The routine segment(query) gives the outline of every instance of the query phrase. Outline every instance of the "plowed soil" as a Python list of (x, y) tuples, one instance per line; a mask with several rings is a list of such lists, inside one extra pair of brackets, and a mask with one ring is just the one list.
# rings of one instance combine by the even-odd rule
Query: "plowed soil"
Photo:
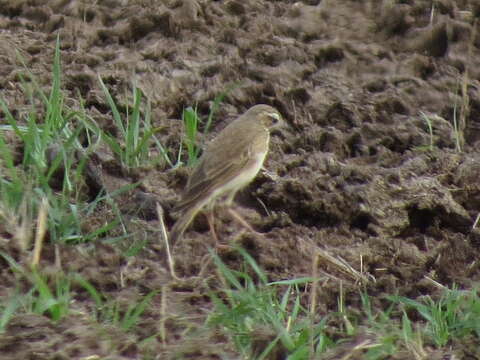
[[(412, 298), (439, 293), (435, 283), (469, 289), (480, 281), (480, 231), (473, 225), (480, 211), (480, 38), (477, 34), (480, 6), (477, 0), (392, 0), (306, 0), (299, 2), (284, 0), (191, 0), (5, 1), (0, 1), (0, 94), (18, 114), (30, 106), (20, 87), (18, 51), (28, 67), (47, 88), (50, 83), (55, 40), (60, 33), (63, 87), (74, 105), (81, 94), (87, 112), (107, 130), (113, 127), (112, 116), (98, 81), (99, 75), (121, 104), (134, 81), (151, 101), (154, 125), (163, 128), (159, 138), (175, 159), (183, 134), (182, 109), (195, 104), (205, 119), (216, 95), (228, 91), (213, 122), (212, 136), (237, 116), (256, 103), (275, 105), (289, 124), (287, 132), (274, 133), (264, 171), (236, 198), (237, 209), (264, 237), (255, 237), (221, 214), (216, 227), (223, 242), (244, 245), (273, 280), (310, 276), (317, 249), (343, 260), (369, 280), (362, 282), (326, 261), (319, 261), (318, 275), (325, 276), (319, 287), (318, 313), (335, 312), (341, 287), (348, 307), (360, 306), (359, 290), (366, 289), (380, 308), (386, 295), (397, 294)], [(235, 353), (223, 335), (200, 330), (211, 305), (207, 293), (219, 283), (207, 249), (214, 244), (204, 218), (200, 215), (173, 250), (179, 281), (169, 275), (164, 245), (159, 240), (159, 224), (154, 207), (157, 200), (165, 210), (167, 228), (176, 220), (169, 212), (186, 182), (186, 168), (172, 169), (165, 165), (125, 172), (112, 159), (99, 155), (102, 184), (108, 191), (139, 180), (140, 186), (123, 203), (122, 211), (129, 214), (129, 229), (138, 241), (148, 240), (143, 250), (127, 258), (119, 246), (101, 243), (60, 247), (63, 271), (80, 273), (100, 291), (125, 302), (156, 289), (163, 289), (163, 295), (155, 296), (139, 327), (131, 332), (101, 328), (87, 316), (94, 303), (80, 288), (74, 298), (79, 310), (56, 324), (38, 315), (15, 317), (0, 341), (1, 359), (80, 359), (95, 355), (103, 359), (177, 358), (208, 359), (235, 358)], [(15, 278), (7, 264), (1, 260), (1, 294), (12, 291)], [(479, 347), (458, 344), (451, 350), (462, 360), (468, 347), (472, 358), (480, 358)], [(163, 304), (167, 304), (166, 342), (159, 336)], [(221, 256), (232, 267), (238, 266), (241, 257), (228, 251)], [(46, 245), (43, 267), (53, 266), (53, 245)], [(107, 214), (98, 213), (86, 224), (94, 229)], [(424, 116), (433, 120), (431, 133)]]

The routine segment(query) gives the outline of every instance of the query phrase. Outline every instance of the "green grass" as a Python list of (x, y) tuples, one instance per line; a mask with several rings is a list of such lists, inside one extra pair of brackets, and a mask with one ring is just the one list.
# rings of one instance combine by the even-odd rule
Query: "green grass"
[(438, 300), (434, 300), (430, 296), (426, 296), (419, 301), (410, 299), (403, 297), (392, 297), (392, 300), (404, 306), (404, 316), (408, 319), (408, 312), (414, 310), (425, 321), (424, 332), (426, 339), (434, 343), (437, 347), (441, 347), (445, 346), (454, 339), (461, 338), (468, 336), (474, 336), (480, 339), (480, 298), (477, 291), (460, 291), (454, 288), (445, 292)]
[[(363, 303), (359, 309), (349, 309), (345, 306), (343, 295), (339, 299), (338, 311), (321, 316), (302, 306), (302, 299), (299, 287), (312, 282), (311, 278), (295, 279), (277, 282), (268, 282), (266, 273), (261, 270), (251, 256), (243, 250), (238, 249), (244, 260), (244, 271), (230, 270), (218, 256), (212, 255), (224, 285), (222, 290), (210, 294), (215, 308), (210, 315), (207, 323), (228, 335), (236, 350), (245, 358), (258, 360), (268, 358), (269, 354), (280, 349), (289, 360), (296, 359), (316, 358), (326, 350), (335, 351), (336, 346), (355, 341), (358, 336), (370, 339), (362, 349), (364, 359), (375, 360), (385, 359), (400, 353), (405, 353), (413, 359), (420, 359), (427, 354), (427, 346), (448, 350), (448, 346), (454, 341), (470, 336), (480, 341), (480, 299), (476, 291), (448, 290), (436, 300), (428, 296), (419, 301), (397, 296), (389, 296), (390, 304), (387, 309), (374, 308), (371, 297), (364, 293), (359, 294)], [(270, 340), (259, 349), (256, 343), (260, 331), (270, 333)], [(424, 321), (412, 320), (415, 311)], [(352, 345), (352, 355), (361, 349)]]
[(433, 130), (433, 118), (432, 118), (428, 116), (423, 112), (420, 112), (420, 114), (423, 119), (427, 125), (429, 134), (429, 142), (428, 149), (429, 151), (433, 151), (434, 147)]
[(21, 304), (19, 295), (16, 294), (4, 299), (0, 305), (0, 334), (5, 332), (7, 326), (10, 321), (15, 315), (17, 311)]
[[(463, 147), (465, 142), (464, 133), (466, 122), (466, 113), (468, 112), (469, 104), (468, 106), (469, 100), (467, 93), (467, 88), (468, 76), (466, 72), (464, 77), (460, 84), (460, 79), (457, 83), (455, 91), (455, 99), (453, 109), (453, 129), (455, 141), (455, 147), (457, 152), (463, 152)], [(461, 96), (462, 102), (460, 105), (460, 111), (458, 111), (458, 103), (457, 99), (460, 91), (461, 91)]]
[(457, 152), (462, 152), (462, 146), (461, 135), (459, 127), (459, 120), (457, 116), (457, 101), (455, 100), (453, 111), (453, 128), (455, 140), (455, 147)]
[[(99, 204), (99, 199), (87, 205), (81, 201), (84, 171), (89, 152), (93, 150), (93, 146), (85, 148), (81, 145), (80, 134), (90, 135), (91, 131), (81, 112), (70, 109), (65, 105), (65, 96), (61, 89), (61, 72), (59, 43), (57, 39), (52, 72), (52, 83), (50, 93), (45, 94), (34, 76), (26, 69), (26, 77), (22, 77), (24, 93), (30, 100), (30, 111), (23, 117), (17, 118), (13, 115), (4, 99), (0, 98), (0, 106), (8, 124), (0, 127), (0, 210), (0, 214), (16, 215), (17, 219), (2, 219), (10, 223), (24, 223), (31, 226), (35, 219), (40, 203), (45, 199), (48, 204), (48, 230), (51, 240), (59, 242), (76, 241), (82, 239), (81, 226), (81, 218), (89, 214), (95, 206)], [(15, 160), (15, 155), (4, 136), (6, 132), (13, 133), (22, 145), (22, 158), (18, 165)]]
[(182, 111), (182, 119), (184, 123), (185, 129), (185, 133), (184, 142), (186, 147), (188, 160), (187, 161), (187, 166), (191, 166), (195, 164), (198, 158), (198, 155), (200, 148), (197, 144), (197, 140), (199, 117), (197, 111), (197, 107), (193, 108), (192, 107), (188, 107)]
[[(14, 228), (15, 224), (22, 224), (23, 229), (32, 229), (41, 202), (46, 200), (48, 204), (48, 235), (53, 242), (74, 243), (89, 241), (106, 236), (114, 229), (122, 229), (117, 225), (122, 224), (121, 214), (115, 208), (114, 195), (126, 190), (130, 187), (119, 189), (112, 194), (100, 193), (96, 199), (85, 202), (85, 171), (90, 154), (96, 151), (100, 141), (104, 140), (114, 151), (118, 151), (118, 157), (126, 167), (139, 166), (145, 163), (148, 153), (148, 149), (152, 142), (161, 147), (154, 135), (154, 129), (151, 127), (149, 105), (147, 109), (145, 119), (140, 118), (140, 106), (142, 98), (140, 90), (134, 88), (134, 105), (126, 126), (121, 128), (127, 144), (123, 147), (100, 129), (92, 119), (88, 117), (81, 101), (80, 109), (70, 109), (65, 103), (65, 95), (61, 87), (61, 67), (59, 42), (57, 39), (52, 70), (52, 80), (50, 92), (45, 94), (34, 75), (25, 67), (25, 73), (22, 77), (22, 88), (30, 103), (30, 110), (23, 116), (14, 116), (5, 100), (0, 97), (0, 107), (8, 124), (0, 126), (0, 222), (7, 223), (11, 233), (18, 233), (19, 229)], [(82, 222), (92, 216), (99, 207), (112, 208), (115, 217), (90, 233), (82, 231)], [(4, 136), (14, 134), (21, 147), (21, 158), (19, 162), (10, 142), (13, 136)], [(21, 240), (23, 249), (27, 247), (31, 234), (26, 233)], [(120, 126), (120, 116), (114, 104), (112, 110), (115, 115), (116, 123)], [(108, 95), (109, 103), (113, 101)], [(87, 145), (82, 145), (86, 140)]]
[[(78, 134), (84, 130), (81, 123), (74, 125), (74, 120), (78, 120), (78, 113), (67, 109), (64, 105), (64, 97), (60, 89), (60, 56), (58, 41), (55, 52), (52, 78), (52, 87), (48, 96), (42, 91), (34, 76), (27, 72), (30, 81), (22, 80), (24, 92), (30, 99), (31, 109), (24, 119), (18, 120), (13, 116), (4, 100), (0, 98), (0, 105), (8, 124), (0, 129), (4, 131), (13, 131), (20, 140), (23, 146), (22, 168), (31, 176), (32, 182), (45, 187), (49, 187), (49, 182), (56, 170), (63, 166), (65, 174), (63, 186), (64, 191), (74, 192), (73, 178), (76, 174), (73, 167), (74, 152), (81, 149), (78, 139)], [(19, 175), (14, 166), (13, 156), (2, 138), (0, 145), (4, 162), (14, 180), (18, 180)], [(36, 99), (40, 99), (42, 104), (41, 109), (35, 105)], [(43, 119), (38, 119), (38, 114), (44, 114)], [(22, 121), (26, 125), (20, 125)]]
[[(99, 81), (107, 101), (110, 107), (115, 125), (118, 131), (118, 137), (113, 136), (97, 128), (97, 133), (108, 145), (112, 151), (117, 157), (122, 165), (127, 169), (148, 165), (149, 166), (165, 161), (170, 167), (174, 166), (169, 156), (167, 151), (156, 137), (155, 133), (161, 129), (152, 127), (151, 116), (151, 105), (149, 99), (144, 107), (143, 116), (141, 109), (143, 94), (141, 90), (133, 84), (132, 89), (133, 107), (127, 107), (125, 114), (121, 114), (113, 98), (103, 81), (99, 76)], [(155, 156), (151, 149), (152, 145), (155, 150)]]
[(10, 320), (19, 312), (45, 315), (55, 322), (60, 321), (70, 313), (75, 294), (73, 287), (82, 288), (89, 294), (95, 305), (93, 309), (93, 318), (99, 322), (113, 325), (127, 331), (132, 330), (140, 321), (143, 314), (148, 307), (152, 298), (160, 291), (152, 291), (137, 302), (130, 303), (126, 306), (121, 305), (117, 299), (109, 299), (98, 291), (93, 285), (78, 274), (65, 274), (61, 271), (48, 276), (43, 274), (35, 268), (28, 269), (17, 262), (8, 254), (0, 251), (0, 256), (9, 264), (11, 271), (30, 284), (30, 289), (25, 292), (16, 289), (15, 294), (3, 300), (0, 304), (0, 333), (4, 331)]
[[(238, 249), (249, 269), (253, 271), (257, 281), (245, 271), (235, 271), (228, 268), (216, 255), (212, 254), (220, 276), (224, 279), (224, 289), (219, 293), (212, 293), (211, 297), (215, 307), (214, 312), (209, 316), (208, 324), (225, 329), (230, 336), (236, 348), (244, 358), (255, 359), (266, 359), (272, 351), (278, 351), (278, 346), (288, 353), (289, 359), (304, 359), (309, 357), (312, 352), (316, 354), (321, 352), (333, 342), (325, 333), (327, 317), (313, 325), (308, 316), (308, 311), (300, 303), (300, 292), (299, 287), (311, 282), (313, 278), (304, 278), (275, 282), (268, 282), (266, 273), (261, 270), (251, 256), (242, 249)], [(258, 331), (265, 329), (275, 335), (270, 343), (264, 348), (258, 349), (255, 344)]]
[[(11, 241), (18, 241), (23, 252), (18, 255), (19, 263), (6, 251), (0, 254), (17, 278), (17, 288), (0, 301), (0, 332), (4, 332), (8, 324), (18, 313), (31, 313), (46, 316), (57, 323), (70, 313), (75, 294), (74, 287), (82, 286), (91, 295), (102, 322), (110, 323), (127, 331), (134, 329), (156, 292), (151, 292), (137, 302), (124, 306), (114, 299), (107, 299), (90, 286), (76, 275), (59, 273), (47, 276), (37, 266), (29, 267), (30, 249), (40, 211), (46, 214), (46, 233), (51, 242), (75, 244), (101, 238), (106, 242), (112, 243), (130, 236), (114, 199), (120, 193), (134, 188), (137, 184), (129, 185), (109, 193), (101, 191), (95, 199), (85, 199), (85, 171), (90, 154), (96, 150), (102, 140), (109, 146), (125, 168), (130, 169), (137, 166), (154, 165), (158, 162), (169, 159), (155, 136), (156, 131), (151, 124), (150, 104), (143, 110), (143, 99), (141, 91), (133, 87), (133, 106), (121, 116), (106, 87), (100, 80), (114, 115), (114, 120), (122, 136), (117, 140), (103, 132), (87, 114), (80, 99), (80, 109), (71, 109), (66, 104), (66, 96), (62, 88), (60, 46), (57, 38), (53, 61), (50, 90), (46, 93), (25, 65), (21, 80), (24, 95), (29, 101), (29, 108), (25, 114), (11, 110), (6, 100), (0, 97), (0, 110), (5, 121), (0, 127), (0, 228), (11, 235)], [(111, 219), (107, 219), (88, 233), (83, 230), (83, 222), (94, 216), (99, 208), (113, 214)], [(151, 148), (158, 151), (158, 156), (151, 156)], [(18, 144), (18, 153), (14, 144)], [(115, 233), (121, 236), (110, 236)]]
[(41, 315), (46, 315), (55, 322), (59, 321), (68, 314), (72, 297), (70, 277), (60, 272), (54, 275), (49, 279), (35, 268), (31, 269), (27, 269), (22, 266), (7, 254), (0, 253), (4, 260), (9, 264), (12, 271), (24, 278), (30, 283), (31, 287), (29, 291), (23, 294), (18, 293), (9, 299), (6, 304), (2, 304), (4, 307), (4, 311), (1, 317), (3, 321), (2, 320), (3, 330), (17, 309), (23, 309), (23, 312)]
[(111, 324), (124, 330), (125, 331), (129, 331), (138, 325), (142, 315), (148, 307), (153, 297), (157, 295), (160, 292), (158, 290), (152, 291), (136, 302), (131, 303), (126, 306), (121, 305), (118, 299), (109, 299), (98, 291), (95, 288), (90, 282), (77, 275), (75, 278), (76, 282), (86, 290), (94, 301), (95, 302), (94, 317), (98, 322)]
[[(183, 142), (185, 145), (187, 152), (187, 157), (186, 166), (194, 166), (198, 160), (201, 148), (198, 142), (199, 125), (201, 120), (198, 114), (198, 106), (192, 107), (191, 106), (184, 109), (182, 113), (182, 120), (184, 123), (184, 137)], [(221, 103), (225, 97), (232, 89), (239, 85), (235, 84), (228, 87), (227, 90), (216, 96), (211, 107), (202, 133), (204, 137), (207, 135), (210, 130), (215, 114), (218, 110)], [(181, 147), (180, 152), (181, 154)]]

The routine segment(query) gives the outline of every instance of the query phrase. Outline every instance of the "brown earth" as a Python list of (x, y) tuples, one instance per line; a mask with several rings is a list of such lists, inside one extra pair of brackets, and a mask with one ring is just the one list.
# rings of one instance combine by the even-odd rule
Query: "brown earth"
[[(379, 307), (385, 306), (385, 295), (398, 294), (414, 298), (439, 291), (430, 278), (445, 286), (473, 287), (480, 280), (480, 232), (472, 226), (480, 210), (480, 92), (480, 36), (476, 36), (480, 11), (478, 0), (379, 0), (231, 1), (185, 0), (13, 1), (1, 0), (0, 5), (0, 90), (16, 115), (29, 108), (28, 98), (23, 95), (18, 74), (23, 71), (16, 58), (17, 49), (30, 69), (48, 88), (56, 36), (60, 34), (64, 86), (73, 107), (81, 94), (87, 110), (107, 131), (112, 128), (111, 114), (97, 79), (99, 74), (122, 105), (134, 81), (151, 100), (155, 125), (163, 128), (161, 138), (174, 159), (182, 137), (181, 109), (197, 103), (202, 117), (207, 115), (214, 98), (233, 84), (214, 120), (215, 132), (255, 103), (275, 105), (290, 124), (289, 132), (274, 135), (266, 167), (272, 175), (263, 172), (237, 199), (239, 210), (265, 237), (256, 239), (225, 217), (217, 228), (223, 241), (243, 244), (273, 280), (310, 276), (317, 248), (343, 260), (370, 280), (364, 284), (325, 261), (320, 261), (318, 272), (324, 277), (319, 290), (318, 310), (321, 315), (336, 311), (341, 281), (348, 308), (359, 307), (359, 290), (366, 289)], [(128, 200), (129, 225), (137, 240), (148, 239), (147, 246), (136, 256), (126, 257), (119, 247), (101, 243), (60, 249), (65, 272), (79, 272), (100, 291), (125, 302), (159, 288), (165, 293), (155, 297), (140, 326), (130, 333), (102, 328), (87, 316), (94, 304), (84, 290), (75, 288), (77, 312), (56, 324), (35, 314), (16, 317), (0, 340), (1, 359), (78, 359), (96, 355), (103, 359), (177, 358), (216, 359), (235, 356), (225, 336), (201, 330), (210, 306), (207, 292), (218, 284), (215, 269), (206, 256), (212, 241), (201, 215), (174, 250), (178, 282), (169, 276), (164, 247), (160, 242), (154, 199), (164, 206), (168, 227), (175, 221), (168, 213), (187, 179), (185, 169), (170, 170), (166, 165), (126, 173), (100, 155), (98, 161), (103, 164), (102, 185), (109, 189), (140, 180), (140, 190)], [(451, 350), (458, 358), (480, 358), (480, 347), (470, 344), (454, 344)], [(13, 292), (15, 280), (7, 264), (1, 261), (1, 294)], [(163, 343), (160, 335), (161, 304), (167, 304), (167, 343)], [(86, 226), (95, 227), (109, 214), (98, 213)], [(233, 253), (223, 257), (234, 268), (241, 259)], [(421, 112), (433, 118), (432, 138)], [(42, 258), (44, 267), (52, 265), (53, 255)]]

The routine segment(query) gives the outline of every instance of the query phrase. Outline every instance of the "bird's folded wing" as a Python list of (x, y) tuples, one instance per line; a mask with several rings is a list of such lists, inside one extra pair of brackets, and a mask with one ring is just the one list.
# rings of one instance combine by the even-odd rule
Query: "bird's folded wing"
[(247, 167), (250, 159), (248, 155), (249, 151), (244, 151), (241, 155), (237, 154), (234, 158), (231, 158), (227, 161), (201, 163), (192, 174), (187, 188), (180, 201), (176, 206), (174, 210), (175, 212), (182, 211), (196, 203), (202, 198), (207, 198), (216, 190), (228, 183), (234, 178), (239, 175), (244, 168)]

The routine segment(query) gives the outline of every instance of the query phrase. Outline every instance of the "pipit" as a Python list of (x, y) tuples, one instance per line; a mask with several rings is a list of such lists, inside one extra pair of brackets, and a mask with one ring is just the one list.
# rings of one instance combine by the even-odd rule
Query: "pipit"
[(271, 129), (281, 125), (283, 121), (278, 111), (269, 105), (255, 105), (223, 129), (206, 148), (189, 178), (181, 199), (173, 211), (181, 213), (170, 234), (171, 243), (175, 244), (182, 236), (184, 232), (201, 209), (207, 208), (207, 218), (212, 236), (218, 241), (214, 227), (213, 210), (215, 203), (224, 199), (229, 213), (243, 225), (253, 231), (249, 224), (237, 213), (230, 208), (236, 193), (253, 180), (262, 167), (268, 150)]

